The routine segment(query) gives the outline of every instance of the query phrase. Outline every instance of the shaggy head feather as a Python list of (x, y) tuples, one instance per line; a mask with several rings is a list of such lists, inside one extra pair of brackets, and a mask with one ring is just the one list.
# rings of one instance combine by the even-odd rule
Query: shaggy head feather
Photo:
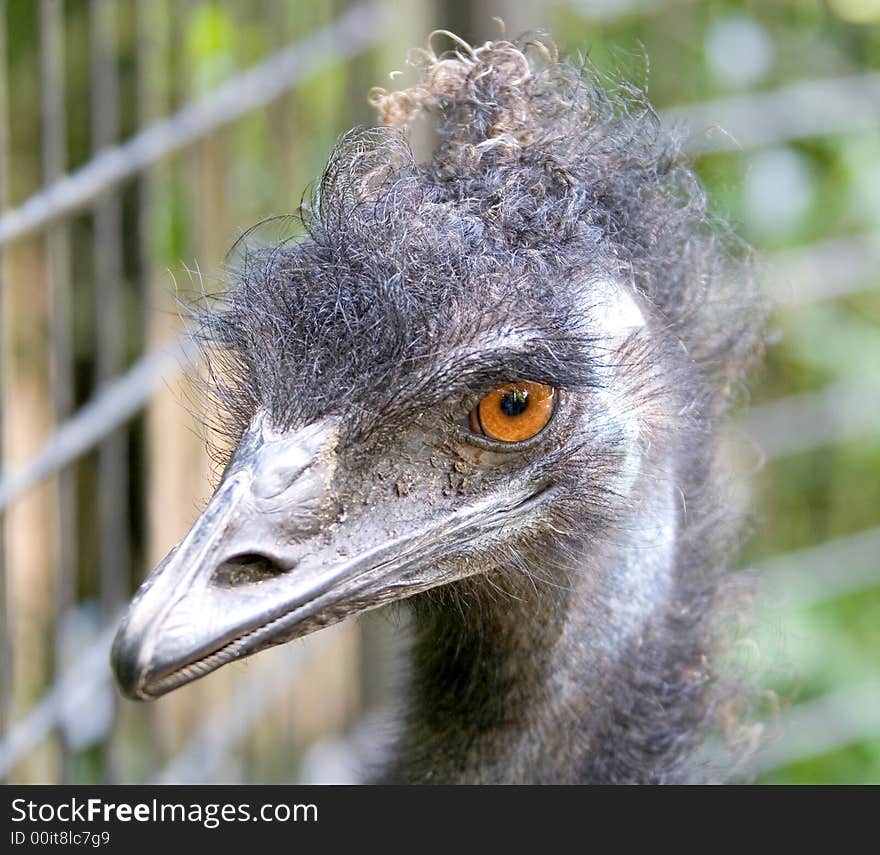
[[(339, 140), (311, 204), (302, 209), (309, 239), (293, 244), (248, 250), (219, 311), (204, 315), (206, 334), (233, 380), (222, 389), (223, 401), (242, 427), (263, 404), (284, 424), (302, 423), (330, 411), (347, 409), (385, 411), (380, 391), (418, 406), (427, 402), (412, 397), (414, 380), (429, 396), (447, 389), (423, 374), (439, 354), (478, 337), (489, 322), (504, 316), (548, 329), (547, 349), (556, 368), (545, 376), (564, 385), (582, 380), (580, 367), (566, 363), (553, 331), (574, 329), (565, 284), (574, 276), (610, 274), (636, 285), (666, 339), (684, 348), (694, 363), (700, 398), (714, 414), (725, 409), (756, 349), (754, 291), (747, 265), (740, 261), (748, 249), (707, 213), (703, 188), (681, 156), (681, 134), (664, 130), (642, 92), (622, 84), (609, 91), (592, 70), (556, 60), (553, 44), (498, 42), (441, 57), (423, 52), (424, 81), (414, 89), (391, 93), (375, 90), (370, 97), (386, 127), (352, 129)], [(442, 142), (429, 163), (416, 163), (404, 130), (422, 111), (430, 116)]]

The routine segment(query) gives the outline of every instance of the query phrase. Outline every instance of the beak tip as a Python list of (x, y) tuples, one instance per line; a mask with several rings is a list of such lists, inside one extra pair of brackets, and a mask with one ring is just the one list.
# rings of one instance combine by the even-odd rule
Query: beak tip
[(114, 640), (110, 656), (111, 666), (118, 685), (123, 695), (131, 700), (145, 700), (149, 697), (141, 692), (145, 669), (139, 660), (139, 645), (133, 644), (126, 631), (128, 625), (124, 622), (118, 630)]

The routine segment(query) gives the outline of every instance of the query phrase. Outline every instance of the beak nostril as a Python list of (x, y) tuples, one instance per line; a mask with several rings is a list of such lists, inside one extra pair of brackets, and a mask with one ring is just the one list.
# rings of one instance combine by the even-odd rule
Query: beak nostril
[(210, 580), (211, 585), (218, 587), (231, 588), (249, 584), (253, 584), (276, 577), (287, 572), (291, 568), (285, 567), (275, 560), (265, 555), (254, 553), (247, 553), (234, 556), (228, 559), (215, 569)]

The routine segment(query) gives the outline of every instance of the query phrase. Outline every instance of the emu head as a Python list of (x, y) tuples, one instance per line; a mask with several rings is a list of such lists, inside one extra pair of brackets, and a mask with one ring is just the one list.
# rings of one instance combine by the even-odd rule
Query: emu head
[[(720, 324), (699, 296), (719, 274), (719, 252), (705, 225), (699, 189), (647, 104), (635, 92), (610, 94), (586, 72), (557, 61), (547, 44), (497, 42), (442, 57), (425, 54), (423, 83), (405, 92), (373, 95), (386, 127), (347, 133), (336, 148), (306, 219), (308, 237), (297, 243), (247, 251), (222, 302), (201, 315), (214, 378), (236, 445), (215, 493), (189, 533), (142, 585), (117, 636), (113, 657), (119, 683), (132, 698), (154, 698), (224, 664), (372, 608), (471, 577), (502, 586), (511, 574), (564, 586), (570, 557), (626, 531), (627, 514), (642, 501), (641, 484), (665, 475), (660, 461), (719, 410), (718, 378), (730, 369), (716, 354), (732, 352), (737, 329)], [(649, 600), (658, 581), (645, 573), (595, 578), (595, 602)], [(419, 112), (434, 117), (441, 141), (430, 163), (416, 163), (404, 131)]]

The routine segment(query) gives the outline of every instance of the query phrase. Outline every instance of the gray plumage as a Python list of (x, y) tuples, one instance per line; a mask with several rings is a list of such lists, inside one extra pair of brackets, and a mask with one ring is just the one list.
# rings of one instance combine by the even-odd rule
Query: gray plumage
[[(143, 658), (131, 617), (117, 642), (117, 669), (130, 694), (148, 698), (236, 658), (379, 605), (398, 601), (415, 615), (410, 684), (396, 749), (379, 779), (424, 782), (671, 782), (701, 777), (693, 757), (724, 701), (714, 659), (723, 612), (723, 578), (735, 547), (738, 520), (722, 504), (716, 434), (759, 347), (759, 316), (746, 247), (707, 213), (703, 188), (681, 156), (679, 134), (663, 129), (643, 94), (627, 85), (605, 85), (594, 70), (558, 60), (549, 39), (493, 42), (446, 55), (422, 54), (422, 82), (404, 92), (372, 94), (384, 127), (353, 130), (341, 139), (304, 217), (308, 235), (302, 241), (246, 251), (226, 293), (201, 318), (214, 385), (236, 451), (223, 484), (247, 469), (258, 486), (267, 462), (249, 463), (254, 454), (322, 426), (321, 468), (298, 511), (295, 534), (228, 548), (208, 583), (218, 590), (281, 583), (348, 557), (399, 543), (344, 578), (344, 595), (319, 584), (261, 620), (279, 624), (272, 634), (246, 620), (164, 673)], [(556, 411), (545, 431), (511, 449), (467, 432), (467, 414), (491, 389), (517, 380), (542, 383), (557, 389)], [(440, 140), (430, 162), (417, 163), (406, 130), (421, 114), (430, 117)], [(302, 484), (311, 470), (299, 464), (278, 483)]]

